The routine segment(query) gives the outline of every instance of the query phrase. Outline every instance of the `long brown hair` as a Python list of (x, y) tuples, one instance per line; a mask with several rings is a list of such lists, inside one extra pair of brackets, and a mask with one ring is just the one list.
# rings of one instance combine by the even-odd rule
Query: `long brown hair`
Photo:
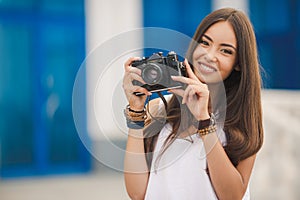
[[(259, 63), (256, 43), (256, 39), (252, 25), (248, 18), (243, 12), (230, 8), (222, 8), (211, 13), (203, 19), (195, 32), (193, 40), (197, 42), (191, 42), (186, 57), (190, 62), (192, 59), (192, 55), (203, 35), (209, 27), (218, 22), (223, 21), (229, 22), (233, 27), (237, 41), (237, 57), (236, 64), (239, 68), (239, 71), (233, 70), (229, 77), (223, 81), (226, 95), (226, 115), (224, 125), (224, 130), (226, 134), (227, 144), (224, 148), (232, 163), (236, 166), (240, 161), (245, 159), (258, 152), (263, 143), (262, 109), (261, 106), (261, 84), (260, 67)], [(183, 109), (179, 102), (178, 98), (174, 95), (168, 103), (167, 112), (167, 122), (171, 123), (173, 127), (172, 132), (166, 141), (164, 145), (163, 151), (173, 142), (180, 133), (182, 124), (190, 124), (193, 119), (188, 109)], [(157, 133), (149, 137), (145, 137), (145, 149), (146, 153), (153, 152), (157, 137)], [(151, 125), (143, 131), (147, 134), (155, 125)], [(182, 123), (183, 120), (188, 123)]]

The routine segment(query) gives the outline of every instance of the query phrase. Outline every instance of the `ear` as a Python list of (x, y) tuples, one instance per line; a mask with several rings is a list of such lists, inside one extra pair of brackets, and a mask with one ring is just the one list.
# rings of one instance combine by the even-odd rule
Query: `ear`
[(241, 70), (239, 65), (236, 65), (234, 68), (234, 70), (239, 71)]

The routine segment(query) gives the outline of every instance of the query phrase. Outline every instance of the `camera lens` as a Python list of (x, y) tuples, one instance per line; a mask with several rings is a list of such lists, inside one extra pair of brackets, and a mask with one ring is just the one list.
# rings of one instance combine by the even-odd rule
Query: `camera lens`
[(142, 77), (145, 82), (150, 85), (153, 85), (159, 83), (161, 79), (162, 75), (162, 73), (161, 68), (157, 65), (153, 63), (148, 63), (146, 67), (143, 69), (142, 73)]

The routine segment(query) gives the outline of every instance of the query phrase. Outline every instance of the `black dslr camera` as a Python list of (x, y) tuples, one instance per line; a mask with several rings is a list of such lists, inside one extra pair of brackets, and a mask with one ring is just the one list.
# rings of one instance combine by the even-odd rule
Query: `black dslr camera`
[(138, 81), (134, 80), (132, 84), (141, 86), (145, 88), (151, 92), (155, 92), (162, 91), (174, 88), (179, 88), (183, 86), (183, 84), (179, 82), (176, 82), (171, 79), (171, 76), (187, 76), (186, 69), (182, 62), (179, 62), (177, 54), (172, 51), (167, 54), (166, 58), (162, 54), (162, 52), (154, 53), (152, 56), (135, 61), (132, 62), (131, 66), (141, 69), (141, 76), (144, 81), (147, 84), (143, 84)]

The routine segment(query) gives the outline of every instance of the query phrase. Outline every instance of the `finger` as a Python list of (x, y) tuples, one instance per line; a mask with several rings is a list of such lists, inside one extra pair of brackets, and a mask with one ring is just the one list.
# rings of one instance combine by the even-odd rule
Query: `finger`
[(197, 81), (187, 77), (179, 76), (171, 76), (172, 80), (187, 84), (197, 84)]
[(129, 71), (131, 63), (136, 60), (140, 60), (140, 57), (131, 57), (124, 63), (125, 71)]
[(134, 86), (132, 92), (133, 93), (140, 93), (144, 94), (148, 96), (152, 95), (153, 94), (146, 89), (142, 87), (138, 86)]
[(171, 92), (170, 93), (183, 97), (184, 93), (184, 90), (180, 89), (171, 89), (167, 91)]
[(134, 67), (129, 67), (128, 70), (129, 73), (134, 73), (140, 75), (141, 75), (141, 69)]
[(138, 84), (134, 84), (133, 81), (134, 80), (135, 80), (141, 83), (141, 84), (145, 84), (144, 80), (139, 76), (136, 74), (130, 74), (132, 75), (125, 76), (123, 79), (123, 88), (128, 88), (134, 86), (132, 85), (136, 85)]
[(183, 101), (182, 103), (184, 104), (198, 99), (196, 98), (200, 98), (198, 97), (201, 96), (202, 91), (201, 90), (201, 86), (199, 85), (190, 85), (186, 88), (185, 93), (183, 97)]
[(188, 98), (187, 101), (190, 102), (197, 99), (197, 95), (196, 91), (194, 87), (190, 87), (192, 88), (189, 90)]
[(188, 62), (186, 58), (184, 61), (184, 65), (185, 65), (187, 71), (188, 77), (194, 80), (199, 80), (197, 76), (195, 75)]
[(182, 101), (182, 104), (184, 104), (188, 102), (189, 100), (189, 96), (191, 91), (191, 87), (189, 86), (185, 89)]
[(142, 84), (146, 84), (146, 83), (142, 78), (140, 75), (133, 73), (130, 74), (131, 80), (131, 81), (136, 80), (142, 83)]
[(132, 99), (131, 98), (133, 95), (134, 94), (138, 93), (142, 94), (151, 95), (153, 94), (146, 89), (140, 86), (133, 86), (131, 87), (124, 87), (124, 90), (128, 99)]
[(129, 67), (127, 72), (125, 72), (125, 74), (123, 78), (123, 84), (128, 84), (130, 85), (133, 80), (136, 80), (142, 83), (143, 84), (145, 84), (144, 80), (141, 77), (141, 70), (137, 68), (133, 67)]

